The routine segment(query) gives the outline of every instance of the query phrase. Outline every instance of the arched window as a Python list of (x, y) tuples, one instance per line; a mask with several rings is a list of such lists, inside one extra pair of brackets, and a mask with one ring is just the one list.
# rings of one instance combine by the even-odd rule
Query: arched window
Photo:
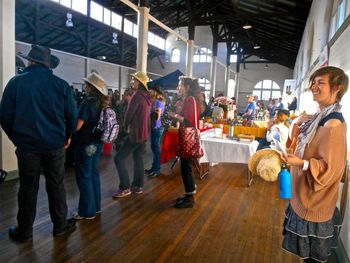
[(234, 91), (235, 93), (235, 80), (233, 79), (229, 79), (228, 86), (227, 96), (230, 98), (234, 97), (235, 96)]
[(199, 48), (201, 49), (197, 49), (194, 55), (193, 60), (194, 63), (200, 63), (211, 62), (211, 58), (212, 52), (210, 49), (204, 48)]
[(267, 101), (271, 98), (276, 99), (281, 97), (281, 89), (277, 83), (271, 80), (262, 80), (255, 85), (253, 91), (253, 96), (258, 96), (258, 99)]
[(175, 63), (179, 63), (180, 61), (180, 49), (176, 48), (175, 47), (172, 51), (171, 58), (171, 62)]
[(204, 87), (204, 91), (205, 95), (207, 101), (210, 95), (210, 90), (211, 86), (210, 81), (205, 78), (199, 78), (198, 81), (198, 83), (202, 91)]

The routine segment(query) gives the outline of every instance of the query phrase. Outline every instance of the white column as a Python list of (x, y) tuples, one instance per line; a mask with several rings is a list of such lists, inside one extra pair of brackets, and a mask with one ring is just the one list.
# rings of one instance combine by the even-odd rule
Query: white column
[[(11, 0), (1, 0), (0, 3), (0, 86), (1, 98), (4, 89), (9, 80), (15, 75), (15, 1)], [(2, 129), (1, 130), (0, 143), (1, 147), (0, 158), (0, 168), (8, 172), (15, 171), (17, 170), (17, 160), (14, 152), (15, 148), (6, 135)]]
[(147, 64), (148, 34), (149, 8), (145, 7), (141, 7), (139, 8), (138, 17), (138, 31), (137, 50), (136, 67), (137, 71), (147, 72)]
[(190, 77), (194, 76), (193, 75), (193, 65), (194, 47), (194, 40), (188, 40), (187, 42), (187, 46), (186, 69), (186, 75)]
[(235, 92), (236, 104), (238, 107), (239, 95), (238, 97), (239, 93), (239, 88), (240, 84), (239, 79), (239, 74), (241, 73), (237, 72), (235, 74)]
[(217, 56), (213, 56), (212, 58), (211, 65), (210, 81), (211, 83), (210, 96), (210, 100), (213, 95), (215, 98), (216, 81), (217, 64)]
[(229, 81), (230, 77), (230, 65), (226, 65), (225, 80), (225, 86), (224, 95), (227, 96), (228, 92)]

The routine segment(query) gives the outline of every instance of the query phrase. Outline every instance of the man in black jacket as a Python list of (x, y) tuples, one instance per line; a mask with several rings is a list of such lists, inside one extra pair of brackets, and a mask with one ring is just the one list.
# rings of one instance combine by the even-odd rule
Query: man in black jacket
[(28, 60), (28, 67), (20, 74), (12, 78), (5, 88), (0, 107), (0, 122), (3, 129), (16, 147), (16, 153), (18, 161), (19, 179), (20, 186), (18, 193), (18, 212), (17, 216), (18, 226), (14, 226), (9, 229), (9, 237), (16, 241), (28, 241), (32, 239), (33, 225), (36, 213), (37, 193), (38, 195), (40, 173), (42, 168), (46, 181), (46, 190), (48, 195), (50, 215), (53, 223), (53, 236), (61, 236), (66, 232), (75, 228), (75, 221), (71, 219), (66, 220), (67, 214), (66, 195), (63, 182), (64, 172), (65, 148), (69, 145), (72, 132), (76, 129), (76, 107), (72, 91), (67, 82), (54, 75), (50, 69), (57, 66), (57, 57), (52, 56), (50, 49), (34, 44), (28, 55), (18, 54)]

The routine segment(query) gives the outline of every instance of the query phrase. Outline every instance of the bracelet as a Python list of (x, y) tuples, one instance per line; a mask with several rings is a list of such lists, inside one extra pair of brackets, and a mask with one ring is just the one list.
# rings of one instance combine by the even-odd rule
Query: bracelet
[(307, 171), (309, 167), (309, 161), (305, 160), (303, 160), (303, 165), (302, 169), (303, 171)]

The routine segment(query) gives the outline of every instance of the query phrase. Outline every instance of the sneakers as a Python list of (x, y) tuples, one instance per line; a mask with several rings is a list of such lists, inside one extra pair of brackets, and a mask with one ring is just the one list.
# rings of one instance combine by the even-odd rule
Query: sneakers
[(146, 169), (143, 171), (147, 174), (151, 174), (149, 173), (153, 172), (152, 168), (148, 169)]
[(75, 230), (76, 226), (76, 220), (73, 218), (69, 218), (71, 219), (67, 219), (66, 225), (61, 229), (56, 229), (54, 226), (53, 232), (53, 236), (56, 237), (64, 235), (64, 234), (69, 232)]
[(9, 235), (10, 239), (11, 239), (17, 242), (27, 242), (32, 240), (32, 235), (26, 236), (20, 233), (18, 227), (19, 226), (13, 226), (9, 228)]
[(128, 189), (122, 190), (120, 189), (116, 191), (112, 196), (114, 198), (120, 198), (130, 195), (131, 193), (130, 189)]
[(194, 205), (194, 199), (193, 195), (185, 195), (185, 196), (181, 198), (177, 198), (174, 207), (179, 209), (186, 208), (192, 208)]
[(132, 193), (141, 194), (143, 193), (143, 188), (141, 187), (131, 187), (131, 191)]
[(74, 212), (76, 213), (72, 213), (74, 214), (72, 215), (75, 220), (80, 220), (84, 219), (91, 220), (95, 219), (95, 216), (89, 217), (84, 217), (79, 215), (78, 212)]
[(155, 172), (153, 171), (148, 174), (148, 178), (154, 178), (159, 176), (160, 174), (160, 172)]

